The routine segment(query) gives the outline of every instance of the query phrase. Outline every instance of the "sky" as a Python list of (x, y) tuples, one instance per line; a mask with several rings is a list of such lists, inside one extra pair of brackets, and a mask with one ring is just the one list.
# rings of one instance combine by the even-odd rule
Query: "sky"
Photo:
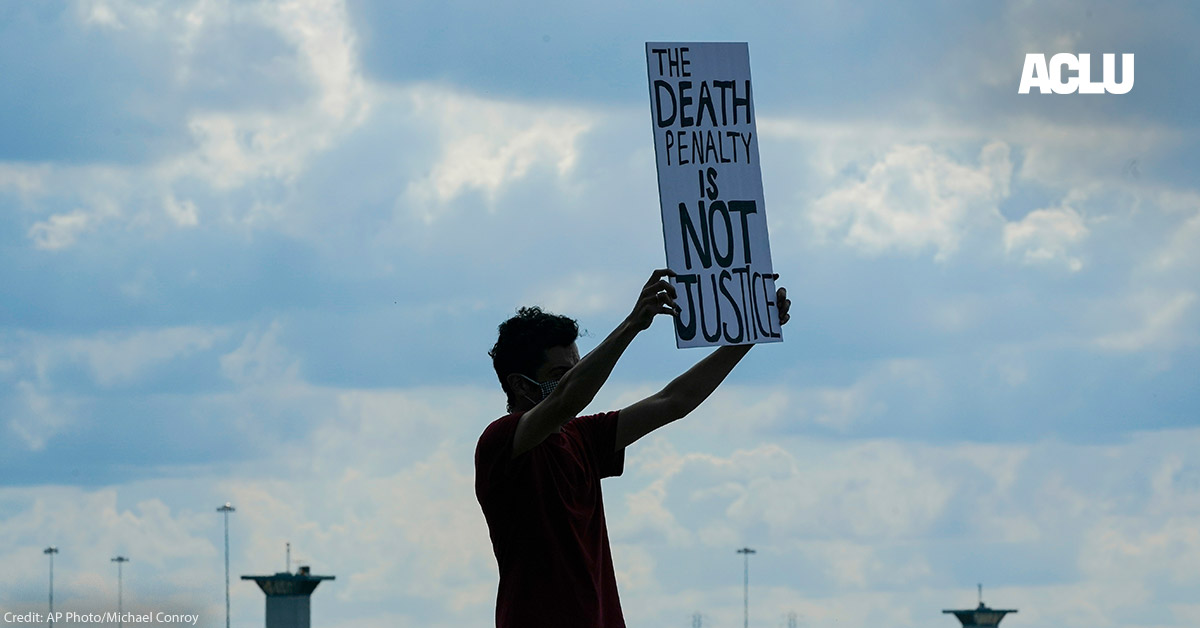
[[(122, 555), (125, 610), (199, 613), (199, 627), (224, 623), (223, 503), (229, 503), (232, 626), (262, 626), (263, 594), (239, 575), (272, 573), (302, 564), (335, 577), (313, 595), (313, 625), (326, 627), (483, 626), (492, 622), (498, 571), (473, 487), (475, 441), (506, 404), (487, 355), (500, 322), (528, 303), (578, 318), (586, 353), (628, 314), (645, 279), (664, 262), (643, 43), (650, 41), (748, 41), (773, 263), (794, 304), (783, 342), (756, 347), (704, 406), (630, 447), (623, 475), (603, 484), (621, 602), (629, 627), (742, 625), (744, 547), (750, 547), (750, 626), (952, 628), (944, 609), (988, 606), (1019, 610), (1004, 627), (1191, 628), (1200, 623), (1200, 186), (1200, 9), (1192, 2), (610, 2), (53, 0), (0, 5), (0, 424), (0, 610), (44, 610), (52, 544), (56, 611), (116, 610), (116, 555)], [(1066, 53), (1100, 55), (1135, 54), (1135, 83), (1129, 94), (1017, 94), (1026, 54)], [(670, 324), (662, 319), (637, 338), (590, 409), (618, 409), (656, 391), (710, 350), (676, 349)]]

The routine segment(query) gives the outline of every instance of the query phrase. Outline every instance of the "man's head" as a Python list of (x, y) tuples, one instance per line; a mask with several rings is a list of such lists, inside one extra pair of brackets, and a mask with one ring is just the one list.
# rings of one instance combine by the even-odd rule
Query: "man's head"
[(539, 402), (543, 396), (538, 384), (557, 380), (579, 360), (575, 340), (580, 336), (577, 321), (567, 317), (544, 312), (538, 306), (520, 308), (516, 315), (500, 324), (498, 328), (498, 339), (489, 353), (498, 378), (507, 396), (509, 411)]

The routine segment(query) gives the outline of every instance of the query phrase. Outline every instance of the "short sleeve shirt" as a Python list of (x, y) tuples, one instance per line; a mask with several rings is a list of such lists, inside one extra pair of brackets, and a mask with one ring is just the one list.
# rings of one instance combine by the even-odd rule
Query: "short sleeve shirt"
[(476, 451), (476, 495), (486, 519), (499, 570), (496, 618), (497, 628), (625, 628), (617, 592), (599, 479), (622, 474), (625, 450), (615, 451), (617, 412), (574, 418), (533, 448), (512, 459), (511, 454), (516, 427), (521, 414), (510, 414), (491, 423), (480, 437)]

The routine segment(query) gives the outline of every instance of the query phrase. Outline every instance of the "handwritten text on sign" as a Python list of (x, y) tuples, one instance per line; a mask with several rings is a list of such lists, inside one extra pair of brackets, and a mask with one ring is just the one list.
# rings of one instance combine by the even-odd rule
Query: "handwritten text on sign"
[(652, 43), (646, 45), (660, 200), (668, 266), (679, 275), (675, 278), (682, 313), (676, 320), (677, 347), (685, 347), (781, 341), (761, 178), (747, 43)]

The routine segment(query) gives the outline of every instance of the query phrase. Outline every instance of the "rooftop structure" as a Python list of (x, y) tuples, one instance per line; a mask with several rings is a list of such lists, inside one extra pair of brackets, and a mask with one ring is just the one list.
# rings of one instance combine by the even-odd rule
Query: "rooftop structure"
[(311, 609), (310, 604), (311, 595), (322, 581), (336, 579), (331, 575), (312, 575), (308, 566), (299, 566), (296, 573), (282, 572), (264, 576), (242, 575), (241, 580), (254, 580), (266, 596), (266, 613), (265, 624), (266, 628), (310, 628)]
[(964, 628), (973, 627), (997, 627), (1006, 614), (1019, 612), (1014, 609), (993, 609), (986, 606), (982, 599), (982, 585), (979, 585), (979, 604), (977, 608), (964, 610), (942, 610), (944, 614), (954, 614)]

